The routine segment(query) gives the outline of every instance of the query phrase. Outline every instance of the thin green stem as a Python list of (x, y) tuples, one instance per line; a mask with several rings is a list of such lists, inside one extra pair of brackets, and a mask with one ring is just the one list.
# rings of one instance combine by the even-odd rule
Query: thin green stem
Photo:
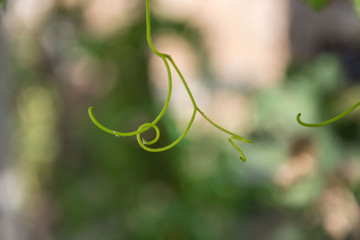
[(146, 18), (147, 34), (147, 38), (148, 44), (152, 51), (157, 55), (164, 58), (165, 54), (159, 52), (154, 46), (152, 42), (151, 33), (151, 22), (150, 9), (150, 5), (148, 0), (146, 0)]
[[(163, 108), (159, 114), (152, 123), (155, 124), (160, 120), (165, 113), (167, 109), (170, 102), (172, 91), (172, 77), (170, 68), (168, 63), (165, 57), (166, 56), (161, 56), (162, 59), (165, 65), (167, 70), (168, 80), (168, 94), (166, 99), (165, 104)], [(151, 43), (150, 41), (149, 45)]]
[(198, 111), (194, 110), (191, 118), (185, 130), (184, 131), (181, 136), (179, 136), (177, 140), (176, 140), (172, 143), (164, 147), (158, 148), (150, 148), (145, 145), (144, 141), (141, 140), (140, 134), (137, 134), (137, 140), (140, 146), (144, 149), (150, 152), (160, 152), (165, 151), (170, 149), (179, 143), (186, 135), (190, 129), (192, 124), (194, 121), (196, 114), (196, 112)]
[(170, 61), (178, 74), (188, 94), (195, 109), (198, 109), (197, 105), (189, 87), (186, 81), (181, 72), (171, 57), (172, 56), (167, 55), (167, 57)]
[(234, 142), (232, 139), (236, 139), (233, 137), (229, 137), (228, 140), (239, 153), (241, 154), (240, 159), (244, 162), (246, 162), (246, 158), (244, 154), (240, 149)]
[(95, 117), (94, 116), (92, 112), (93, 108), (92, 106), (88, 108), (88, 113), (90, 117), (94, 124), (102, 130), (116, 136), (124, 136), (122, 137), (129, 136), (133, 136), (140, 133), (144, 132), (150, 129), (152, 127), (150, 126), (149, 126), (146, 128), (141, 129), (141, 131), (137, 130), (138, 131), (126, 132), (120, 132), (113, 130), (110, 129), (106, 127), (99, 123)]
[(354, 110), (359, 106), (360, 106), (360, 101), (354, 105), (348, 109), (348, 110), (337, 116), (333, 118), (323, 122), (314, 124), (308, 123), (303, 122), (300, 118), (301, 114), (300, 112), (297, 116), (297, 122), (301, 125), (308, 127), (318, 127), (326, 125), (336, 121), (342, 118)]
[(249, 143), (252, 143), (252, 141), (246, 138), (240, 136), (234, 133), (227, 130), (215, 123), (209, 118), (199, 109), (198, 108), (199, 113), (210, 123), (217, 128), (222, 131), (229, 134), (230, 135), (232, 135), (234, 139), (242, 141)]
[[(168, 77), (168, 94), (164, 106), (161, 111), (155, 119), (150, 123), (145, 123), (140, 126), (136, 131), (128, 132), (119, 132), (108, 128), (99, 123), (94, 116), (92, 112), (93, 107), (89, 107), (88, 111), (90, 117), (94, 124), (102, 130), (108, 133), (112, 134), (116, 136), (132, 136), (136, 135), (137, 140), (139, 145), (144, 149), (151, 152), (160, 152), (165, 151), (173, 147), (179, 143), (186, 135), (189, 131), (195, 119), (197, 111), (211, 124), (220, 130), (230, 135), (228, 140), (241, 155), (241, 159), (245, 162), (246, 158), (244, 154), (234, 142), (233, 139), (249, 143), (252, 143), (252, 141), (238, 135), (227, 130), (215, 123), (202, 112), (198, 107), (191, 91), (183, 75), (178, 67), (170, 55), (163, 53), (159, 52), (154, 46), (152, 42), (151, 35), (151, 26), (150, 7), (149, 0), (145, 0), (146, 6), (146, 15), (147, 37), (147, 41), (151, 51), (162, 59), (166, 68)], [(187, 126), (181, 135), (172, 143), (164, 147), (156, 148), (151, 148), (147, 146), (154, 144), (159, 140), (160, 136), (160, 131), (156, 124), (161, 120), (167, 109), (171, 98), (172, 88), (172, 76), (170, 67), (168, 59), (177, 73), (181, 80), (188, 94), (193, 106), (193, 113), (189, 121)], [(155, 130), (156, 134), (154, 138), (150, 141), (141, 138), (141, 133), (147, 131), (152, 128)]]
[[(170, 68), (168, 63), (166, 59), (167, 55), (163, 54), (156, 50), (152, 43), (151, 36), (150, 10), (148, 1), (146, 1), (146, 12), (147, 34), (147, 40), (151, 50), (162, 59), (165, 65), (167, 71), (168, 79), (168, 94), (163, 108), (157, 117), (151, 122), (154, 126), (162, 117), (165, 113), (169, 104), (171, 98), (172, 88), (172, 77)], [(148, 125), (146, 126), (148, 127), (144, 127), (140, 130), (129, 132), (119, 132), (108, 128), (99, 123), (92, 113), (93, 107), (89, 107), (88, 110), (89, 115), (94, 124), (104, 131), (114, 135), (117, 136), (133, 136), (146, 131), (150, 129), (152, 127)]]

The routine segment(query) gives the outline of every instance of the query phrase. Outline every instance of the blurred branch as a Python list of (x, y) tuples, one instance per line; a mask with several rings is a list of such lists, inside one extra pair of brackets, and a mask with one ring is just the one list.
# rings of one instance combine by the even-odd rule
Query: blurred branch
[(327, 6), (331, 1), (332, 0), (306, 0), (311, 6), (314, 10), (320, 10)]

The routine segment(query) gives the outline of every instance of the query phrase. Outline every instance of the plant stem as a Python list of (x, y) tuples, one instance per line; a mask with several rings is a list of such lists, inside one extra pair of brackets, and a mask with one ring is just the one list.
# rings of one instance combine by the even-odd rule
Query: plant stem
[[(93, 107), (89, 107), (88, 111), (90, 117), (94, 124), (104, 131), (117, 136), (132, 136), (136, 135), (138, 143), (142, 148), (148, 151), (153, 152), (161, 152), (169, 149), (173, 147), (179, 143), (186, 135), (190, 129), (195, 119), (197, 111), (211, 124), (220, 130), (230, 135), (228, 140), (241, 155), (241, 159), (246, 162), (246, 158), (242, 151), (236, 146), (232, 139), (243, 141), (248, 143), (252, 143), (252, 141), (238, 135), (227, 130), (215, 123), (202, 112), (197, 105), (192, 93), (183, 75), (178, 67), (170, 55), (163, 53), (159, 52), (154, 46), (151, 37), (151, 26), (150, 7), (149, 0), (145, 0), (146, 6), (146, 15), (147, 37), (147, 41), (151, 51), (162, 59), (166, 68), (168, 77), (168, 94), (164, 106), (161, 111), (155, 119), (150, 123), (145, 123), (140, 126), (137, 131), (127, 132), (120, 132), (112, 130), (104, 126), (97, 121), (92, 112)], [(172, 143), (164, 147), (158, 148), (153, 148), (147, 147), (157, 142), (160, 137), (160, 130), (156, 125), (164, 115), (168, 107), (171, 98), (172, 88), (172, 76), (170, 67), (168, 61), (169, 61), (179, 76), (188, 94), (193, 106), (193, 113), (189, 121), (187, 126), (181, 135)], [(146, 141), (145, 139), (141, 139), (141, 133), (142, 133), (152, 128), (154, 128), (156, 135), (154, 139), (150, 141)]]
[(303, 122), (300, 118), (301, 114), (300, 112), (297, 116), (297, 122), (301, 125), (308, 127), (318, 127), (326, 125), (336, 121), (342, 118), (354, 110), (359, 106), (360, 106), (360, 101), (359, 101), (351, 107), (346, 111), (339, 115), (333, 118), (323, 122), (314, 124), (308, 123)]

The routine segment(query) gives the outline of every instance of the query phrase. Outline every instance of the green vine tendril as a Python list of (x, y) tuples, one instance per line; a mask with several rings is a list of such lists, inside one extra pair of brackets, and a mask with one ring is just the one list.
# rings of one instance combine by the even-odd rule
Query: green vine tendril
[(297, 116), (297, 122), (302, 125), (306, 127), (318, 127), (326, 125), (336, 121), (342, 118), (354, 110), (359, 106), (360, 106), (360, 101), (358, 102), (346, 111), (339, 115), (329, 120), (319, 123), (316, 124), (306, 123), (301, 120), (300, 119), (301, 114), (300, 112)]
[[(158, 116), (150, 123), (145, 123), (140, 126), (136, 131), (130, 132), (120, 132), (112, 130), (104, 126), (97, 121), (92, 112), (94, 107), (89, 107), (88, 112), (90, 117), (94, 124), (102, 130), (113, 135), (117, 136), (132, 136), (136, 135), (137, 140), (139, 145), (144, 149), (151, 152), (161, 152), (170, 149), (176, 145), (185, 137), (193, 123), (196, 115), (198, 113), (204, 117), (208, 122), (220, 130), (230, 135), (228, 139), (233, 146), (240, 154), (240, 158), (244, 163), (246, 160), (244, 153), (240, 149), (234, 142), (233, 140), (244, 141), (242, 142), (252, 143), (252, 141), (246, 138), (242, 137), (223, 128), (208, 118), (198, 107), (186, 81), (179, 69), (170, 55), (162, 53), (155, 49), (151, 39), (150, 9), (149, 0), (145, 0), (146, 4), (146, 15), (147, 37), (148, 44), (153, 53), (160, 57), (164, 63), (167, 71), (168, 81), (168, 92), (166, 101), (164, 106)], [(160, 131), (156, 124), (158, 123), (165, 113), (168, 107), (170, 101), (172, 90), (172, 77), (169, 62), (173, 67), (179, 76), (189, 96), (192, 103), (194, 109), (192, 115), (188, 124), (183, 133), (172, 143), (164, 147), (158, 148), (154, 148), (148, 147), (157, 142), (160, 137)], [(156, 134), (155, 138), (151, 141), (147, 141), (143, 138), (141, 138), (141, 133), (147, 131), (152, 128), (155, 130)]]

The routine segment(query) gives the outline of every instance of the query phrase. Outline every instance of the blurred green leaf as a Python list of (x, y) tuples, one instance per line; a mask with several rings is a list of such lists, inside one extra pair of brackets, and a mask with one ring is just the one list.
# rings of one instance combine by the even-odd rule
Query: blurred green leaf
[(360, 19), (360, 0), (353, 0), (355, 9), (357, 13), (357, 14), (359, 17)]
[(314, 10), (320, 10), (322, 9), (329, 4), (331, 0), (306, 0), (311, 6)]
[(3, 8), (4, 8), (6, 4), (6, 0), (0, 0), (0, 7)]

